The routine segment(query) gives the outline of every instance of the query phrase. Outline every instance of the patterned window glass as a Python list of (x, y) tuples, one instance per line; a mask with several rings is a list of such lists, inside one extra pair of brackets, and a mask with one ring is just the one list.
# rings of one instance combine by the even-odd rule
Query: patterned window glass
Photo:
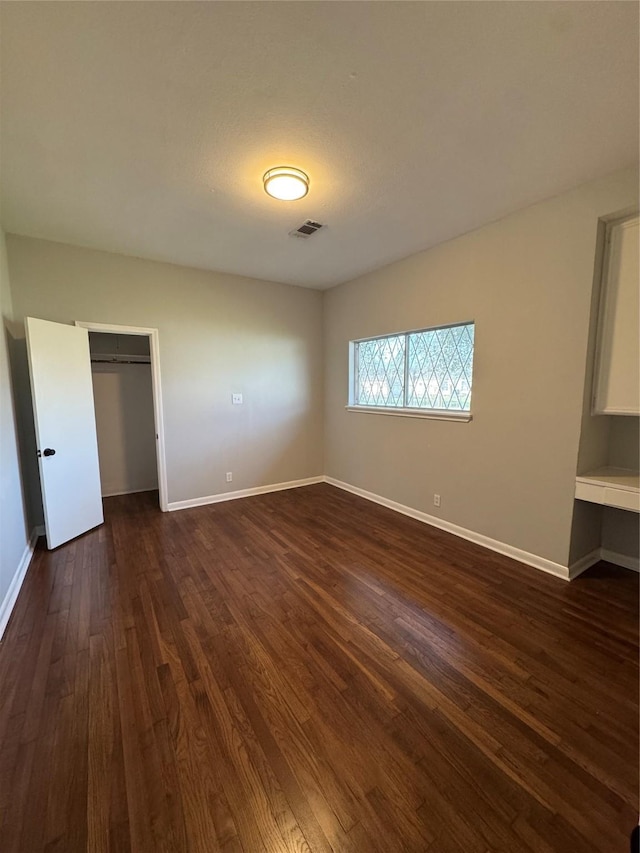
[(403, 407), (404, 401), (405, 335), (400, 335), (359, 342), (356, 346), (357, 379), (356, 388), (356, 405), (369, 406)]
[(354, 342), (354, 381), (353, 397), (355, 406), (406, 408), (466, 412), (470, 412), (471, 400), (474, 342), (474, 323), (462, 324)]
[(408, 334), (406, 407), (464, 411), (470, 411), (474, 340), (474, 324), (468, 324)]

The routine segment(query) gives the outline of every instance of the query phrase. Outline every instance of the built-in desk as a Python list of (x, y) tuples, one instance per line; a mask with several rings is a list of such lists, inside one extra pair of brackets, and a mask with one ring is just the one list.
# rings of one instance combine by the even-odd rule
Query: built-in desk
[(576, 478), (575, 498), (581, 500), (632, 511), (640, 513), (640, 472), (621, 468), (604, 467), (594, 471), (586, 473)]

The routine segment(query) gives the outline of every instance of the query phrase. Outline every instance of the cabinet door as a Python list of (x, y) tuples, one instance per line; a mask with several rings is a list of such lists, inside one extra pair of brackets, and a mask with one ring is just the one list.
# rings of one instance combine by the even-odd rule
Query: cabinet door
[(594, 414), (640, 415), (640, 284), (639, 251), (640, 217), (635, 216), (610, 223), (607, 228), (607, 244), (605, 252), (598, 332), (597, 359), (595, 380)]

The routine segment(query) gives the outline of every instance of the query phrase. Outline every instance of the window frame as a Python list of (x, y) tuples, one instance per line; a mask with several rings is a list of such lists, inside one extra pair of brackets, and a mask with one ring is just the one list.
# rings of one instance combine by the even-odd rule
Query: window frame
[[(346, 411), (372, 414), (378, 414), (404, 417), (434, 419), (461, 422), (470, 422), (473, 418), (472, 410), (475, 361), (475, 320), (468, 320), (460, 322), (442, 324), (380, 335), (375, 335), (349, 340), (348, 402), (345, 407)], [(356, 355), (358, 345), (370, 341), (377, 341), (401, 336), (405, 336), (403, 397), (406, 401), (409, 364), (408, 353), (408, 339), (410, 335), (456, 328), (462, 326), (473, 326), (474, 360), (471, 378), (470, 405), (469, 410), (437, 409), (422, 407), (375, 406), (356, 404), (355, 399), (358, 377), (358, 367)]]

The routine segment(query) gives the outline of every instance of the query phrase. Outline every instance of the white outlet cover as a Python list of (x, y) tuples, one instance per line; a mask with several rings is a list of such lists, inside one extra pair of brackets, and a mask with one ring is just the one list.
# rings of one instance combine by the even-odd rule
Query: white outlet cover
[(233, 393), (232, 396), (232, 404), (235, 405), (239, 405), (243, 404), (243, 397), (242, 393)]

